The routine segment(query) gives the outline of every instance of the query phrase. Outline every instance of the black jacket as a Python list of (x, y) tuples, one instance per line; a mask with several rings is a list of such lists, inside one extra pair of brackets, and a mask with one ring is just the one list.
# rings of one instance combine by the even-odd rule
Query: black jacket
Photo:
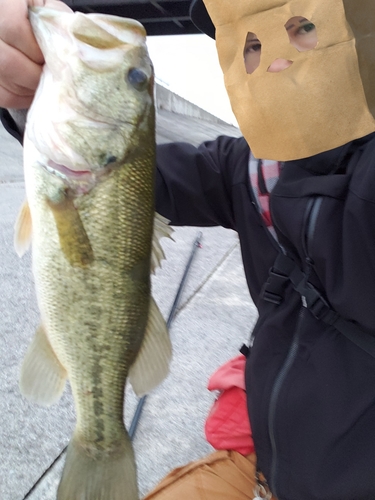
[(257, 305), (262, 286), (267, 278), (268, 272), (278, 252), (278, 245), (267, 229), (259, 213), (257, 204), (254, 200), (248, 174), (249, 148), (244, 139), (222, 136), (213, 141), (206, 142), (197, 148), (186, 143), (175, 143), (158, 146), (157, 151), (156, 202), (156, 211), (168, 218), (173, 225), (221, 226), (237, 231), (239, 237), (246, 278), (253, 301)]
[[(197, 148), (184, 144), (164, 145), (158, 151), (157, 210), (177, 224), (222, 225), (238, 231), (247, 281), (252, 297), (259, 310), (259, 319), (255, 328), (255, 340), (247, 361), (246, 378), (249, 410), (259, 465), (278, 500), (375, 500), (375, 359), (333, 327), (316, 318), (303, 304), (300, 294), (289, 281), (284, 285), (280, 304), (263, 299), (262, 287), (280, 249), (265, 228), (252, 197), (248, 172), (248, 148), (244, 140), (221, 137)], [(358, 325), (365, 334), (375, 334), (375, 150), (375, 139), (373, 135), (309, 159), (285, 163), (279, 180), (271, 195), (271, 211), (274, 225), (282, 247), (334, 311), (352, 325)]]
[[(245, 272), (251, 295), (259, 311), (259, 319), (255, 327), (255, 339), (245, 368), (249, 410), (259, 465), (278, 500), (375, 500), (375, 359), (333, 327), (316, 318), (309, 308), (304, 307), (300, 294), (288, 279), (284, 284), (279, 302), (266, 300), (262, 289), (280, 248), (263, 223), (249, 185), (248, 165), (249, 149), (244, 139), (221, 137), (196, 148), (185, 143), (160, 145), (157, 152), (156, 209), (176, 225), (222, 226), (236, 230), (239, 236)], [(283, 249), (337, 314), (368, 334), (375, 335), (375, 161), (375, 137), (371, 136), (309, 159), (285, 163), (279, 181), (271, 194), (271, 209), (274, 226)]]

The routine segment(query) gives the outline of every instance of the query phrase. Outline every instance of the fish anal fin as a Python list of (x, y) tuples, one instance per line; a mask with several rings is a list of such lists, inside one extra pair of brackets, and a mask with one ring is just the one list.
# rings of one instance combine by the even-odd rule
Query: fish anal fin
[(32, 222), (30, 210), (27, 200), (25, 200), (22, 205), (16, 220), (14, 231), (14, 246), (17, 254), (20, 258), (26, 253), (30, 246), (32, 237)]
[(57, 204), (47, 199), (47, 203), (53, 213), (58, 233), (62, 251), (71, 265), (84, 268), (88, 266), (94, 259), (93, 251), (88, 237), (77, 209), (74, 205), (73, 199), (67, 196)]
[(162, 260), (166, 258), (165, 257), (164, 252), (160, 244), (160, 238), (167, 237), (173, 239), (171, 236), (173, 232), (172, 226), (169, 226), (169, 220), (165, 218), (159, 214), (155, 212), (154, 221), (153, 239), (152, 244), (151, 267), (152, 274), (158, 266), (159, 268)]
[(21, 368), (20, 381), (20, 388), (21, 392), (27, 399), (40, 404), (48, 406), (56, 402), (60, 397), (64, 389), (67, 376), (67, 372), (58, 359), (51, 346), (44, 329), (41, 325), (37, 330), (33, 339), (27, 351)]
[(169, 367), (172, 354), (172, 348), (166, 324), (164, 318), (155, 302), (151, 297), (150, 301), (149, 316), (145, 335), (140, 350), (136, 359), (130, 368), (128, 377), (135, 393), (140, 396), (149, 392), (160, 383), (162, 382), (169, 372)]

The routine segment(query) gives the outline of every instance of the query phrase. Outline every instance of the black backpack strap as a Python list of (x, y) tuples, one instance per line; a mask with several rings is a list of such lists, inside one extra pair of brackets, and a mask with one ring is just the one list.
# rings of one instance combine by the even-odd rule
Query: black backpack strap
[(263, 288), (262, 293), (264, 300), (277, 304), (281, 303), (283, 299), (285, 288), (290, 281), (292, 286), (301, 296), (303, 306), (310, 310), (314, 317), (335, 328), (352, 342), (375, 358), (375, 337), (363, 330), (355, 323), (345, 319), (332, 309), (324, 298), (320, 293), (312, 284), (308, 282), (306, 275), (292, 259), (284, 254), (280, 253), (269, 273), (269, 277)]

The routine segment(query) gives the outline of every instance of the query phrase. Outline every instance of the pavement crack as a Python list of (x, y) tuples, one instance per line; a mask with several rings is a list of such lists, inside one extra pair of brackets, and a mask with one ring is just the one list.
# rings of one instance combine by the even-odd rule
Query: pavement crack
[(240, 241), (236, 241), (233, 245), (231, 245), (214, 267), (206, 276), (196, 289), (186, 299), (176, 311), (175, 316), (174, 314), (174, 319), (181, 313), (195, 297), (200, 291), (211, 279), (214, 275), (224, 264), (238, 246)]

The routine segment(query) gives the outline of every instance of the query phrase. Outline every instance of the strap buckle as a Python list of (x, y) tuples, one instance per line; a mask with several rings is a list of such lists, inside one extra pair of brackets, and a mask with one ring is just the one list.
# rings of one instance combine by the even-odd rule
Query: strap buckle
[(334, 325), (339, 316), (334, 310), (332, 310), (328, 303), (318, 291), (311, 283), (307, 282), (303, 291), (301, 291), (302, 300), (303, 306), (310, 310), (313, 315), (316, 319), (321, 320), (330, 325)]
[(263, 299), (274, 304), (278, 305), (282, 302), (284, 295), (284, 291), (287, 284), (289, 280), (289, 276), (287, 276), (276, 271), (273, 266), (269, 271), (269, 275), (265, 283), (262, 288), (261, 295)]

